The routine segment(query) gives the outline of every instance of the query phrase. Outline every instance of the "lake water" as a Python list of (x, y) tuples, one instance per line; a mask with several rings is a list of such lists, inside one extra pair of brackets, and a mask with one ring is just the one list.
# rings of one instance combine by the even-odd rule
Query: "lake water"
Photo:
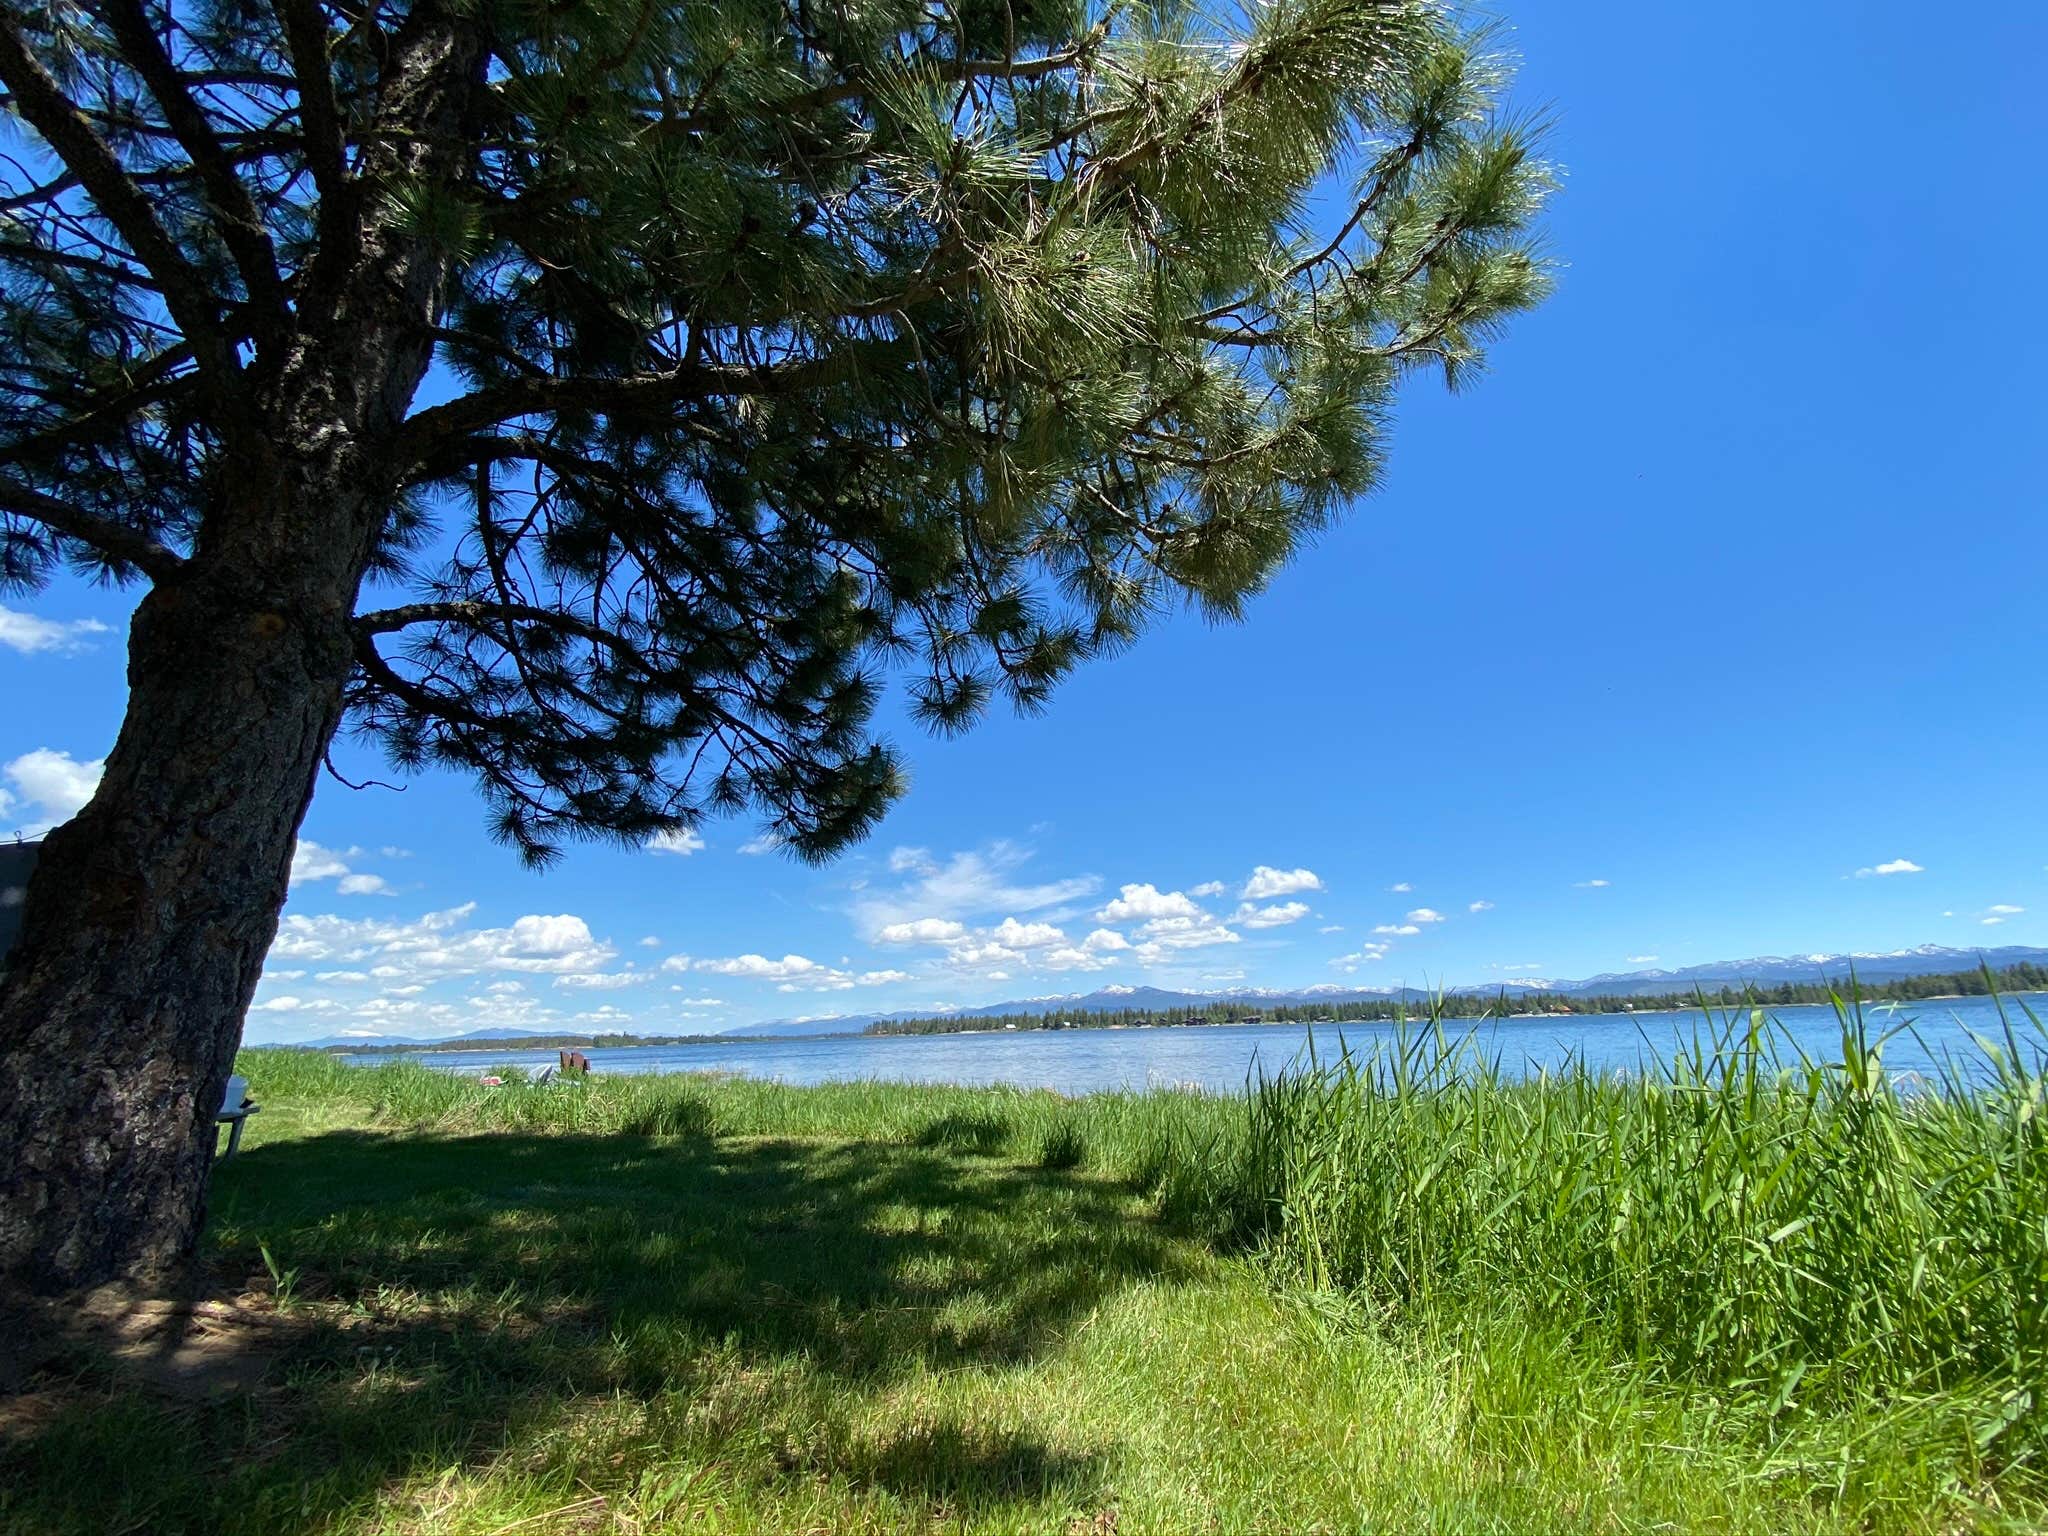
[[(1253, 1071), (1277, 1072), (1300, 1056), (1311, 1032), (1307, 1025), (1262, 1025), (1029, 1031), (926, 1036), (742, 1037), (689, 1045), (589, 1050), (593, 1070), (602, 1073), (719, 1071), (796, 1084), (854, 1080), (968, 1084), (1006, 1084), (1072, 1094), (1104, 1089), (1191, 1086), (1218, 1092), (1241, 1091)], [(1573, 1057), (1601, 1071), (1639, 1071), (1693, 1039), (1705, 1021), (1696, 1012), (1517, 1018), (1455, 1028), (1472, 1030), (1478, 1045), (1512, 1072), (1557, 1067)], [(1891, 1072), (1928, 1071), (1945, 1052), (1968, 1061), (1982, 1056), (1971, 1035), (2002, 1036), (1997, 1010), (1988, 998), (1868, 1006), (1865, 1020), (1872, 1036), (1911, 1021), (1883, 1050)], [(1785, 1038), (1815, 1060), (1840, 1061), (1842, 1034), (1834, 1012), (1825, 1006), (1772, 1009)], [(479, 1074), (504, 1063), (535, 1068), (556, 1061), (556, 1051), (500, 1046), (471, 1051), (417, 1053), (416, 1059), (442, 1070)], [(1394, 1025), (1348, 1023), (1313, 1026), (1317, 1052), (1333, 1056), (1342, 1040), (1358, 1053), (1395, 1037)], [(2043, 1041), (2013, 1003), (2007, 1004), (2026, 1048), (2040, 1061)], [(348, 1057), (365, 1063), (389, 1058), (376, 1053)]]

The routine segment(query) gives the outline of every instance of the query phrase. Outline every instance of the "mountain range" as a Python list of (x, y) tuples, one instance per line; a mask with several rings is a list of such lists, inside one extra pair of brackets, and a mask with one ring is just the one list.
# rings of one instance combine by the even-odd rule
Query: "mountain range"
[[(1676, 968), (1604, 973), (1575, 981), (1526, 976), (1495, 983), (1445, 988), (1453, 993), (1519, 996), (1540, 992), (1578, 997), (1679, 993), (1730, 986), (1846, 980), (1852, 970), (1861, 982), (1876, 983), (1929, 973), (1974, 970), (1982, 963), (1996, 970), (2025, 962), (2048, 963), (2048, 949), (2022, 946), (1976, 950), (1924, 945), (1895, 951), (1749, 957)], [(940, 1017), (974, 1018), (1060, 1010), (1087, 1013), (1139, 1010), (1162, 1011), (1241, 1002), (1249, 1006), (1397, 999), (1420, 1002), (1430, 995), (1417, 987), (1381, 988), (1321, 984), (1295, 988), (1241, 988), (1188, 992), (1149, 986), (1108, 985), (1090, 992), (1027, 997), (951, 1010), (906, 1010), (771, 1021), (740, 1026), (721, 1032), (736, 1037), (782, 1037), (857, 1033), (877, 1022)], [(447, 1044), (449, 1036), (433, 1041), (396, 1036), (333, 1036), (303, 1043), (309, 1046)], [(493, 1027), (451, 1038), (486, 1043), (569, 1032)]]

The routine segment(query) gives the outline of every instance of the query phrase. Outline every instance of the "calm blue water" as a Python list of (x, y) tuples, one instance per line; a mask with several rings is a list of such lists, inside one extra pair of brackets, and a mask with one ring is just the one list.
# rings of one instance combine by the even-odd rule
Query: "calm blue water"
[[(593, 1071), (604, 1073), (722, 1071), (796, 1084), (854, 1080), (1007, 1085), (1077, 1093), (1103, 1089), (1195, 1085), (1216, 1092), (1241, 1091), (1255, 1066), (1274, 1073), (1298, 1057), (1310, 1033), (1306, 1026), (1268, 1025), (1014, 1032), (932, 1036), (849, 1036), (803, 1039), (741, 1038), (694, 1045), (590, 1050)], [(1476, 1028), (1477, 1043), (1511, 1070), (1534, 1071), (1577, 1058), (1598, 1069), (1638, 1071), (1692, 1039), (1704, 1022), (1698, 1012), (1508, 1019)], [(1969, 1032), (2000, 1038), (1997, 1010), (1987, 998), (1867, 1008), (1866, 1021), (1873, 1035), (1911, 1020), (1914, 1030), (1896, 1036), (1884, 1047), (1885, 1066), (1894, 1073), (1930, 1070), (1945, 1051), (1967, 1059), (1980, 1055)], [(1786, 1038), (1815, 1059), (1834, 1063), (1841, 1058), (1841, 1032), (1834, 1012), (1824, 1006), (1773, 1009)], [(416, 1058), (438, 1069), (474, 1074), (505, 1063), (536, 1067), (555, 1061), (556, 1052), (499, 1047), (475, 1051), (422, 1053)], [(1341, 1039), (1358, 1052), (1395, 1037), (1393, 1025), (1352, 1023), (1314, 1026), (1317, 1051), (1332, 1056)], [(2009, 1002), (2024, 1041), (2039, 1060), (2042, 1041)], [(359, 1054), (348, 1059), (370, 1062), (389, 1058)]]

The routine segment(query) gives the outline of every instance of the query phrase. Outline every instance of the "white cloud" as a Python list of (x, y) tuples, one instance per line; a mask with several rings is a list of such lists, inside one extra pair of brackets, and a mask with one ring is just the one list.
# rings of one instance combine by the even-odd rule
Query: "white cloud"
[(317, 882), (332, 879), (337, 881), (337, 891), (342, 895), (396, 894), (383, 877), (372, 873), (353, 871), (351, 860), (363, 855), (365, 850), (354, 847), (344, 850), (330, 849), (310, 839), (300, 838), (295, 846), (288, 882), (290, 888), (295, 889)]
[(1412, 883), (1405, 881), (1392, 884), (1387, 888), (1390, 893), (1404, 894), (1413, 891)]
[(759, 954), (750, 953), (728, 958), (698, 960), (693, 963), (696, 970), (737, 977), (766, 980), (785, 980), (817, 974), (830, 969), (804, 956), (789, 953), (777, 961)]
[(0, 817), (27, 812), (27, 820), (17, 829), (25, 836), (36, 836), (76, 815), (91, 797), (102, 775), (104, 761), (78, 762), (64, 752), (41, 748), (29, 751), (0, 767)]
[(2023, 914), (2026, 909), (2020, 906), (2008, 904), (1994, 904), (1986, 909), (1988, 914), (2002, 916), (2011, 916)]
[(1014, 918), (1005, 918), (1003, 922), (988, 932), (987, 937), (994, 942), (1014, 949), (1025, 950), (1063, 943), (1067, 935), (1059, 927), (1043, 922), (1020, 923)]
[(601, 971), (615, 951), (593, 937), (583, 919), (568, 914), (524, 916), (507, 928), (467, 929), (474, 903), (409, 920), (352, 919), (330, 914), (286, 914), (270, 951), (273, 960), (341, 962), (380, 981), (418, 983), (485, 972), (578, 973)]
[(1186, 894), (1178, 891), (1162, 893), (1151, 883), (1121, 885), (1119, 895), (1096, 912), (1098, 921), (1113, 922), (1170, 918), (1196, 918), (1203, 915), (1197, 903)]
[(1230, 920), (1247, 928), (1262, 929), (1292, 924), (1310, 913), (1309, 905), (1298, 900), (1258, 907), (1249, 902), (1241, 904)]
[(1259, 865), (1240, 892), (1241, 899), (1262, 900), (1309, 891), (1321, 891), (1324, 887), (1320, 877), (1307, 868), (1283, 870), (1271, 866)]
[(1446, 921), (1445, 916), (1441, 913), (1426, 907), (1410, 910), (1407, 916), (1407, 920), (1412, 923), (1427, 924), (1434, 924)]
[(1414, 936), (1421, 932), (1420, 927), (1412, 924), (1381, 924), (1375, 926), (1372, 931), (1376, 934), (1407, 936)]
[(1630, 964), (1645, 965), (1656, 964), (1659, 960), (1659, 956), (1655, 954), (1625, 956), (1625, 961)]
[(781, 839), (769, 833), (762, 833), (740, 844), (737, 850), (740, 854), (750, 856), (759, 856), (776, 852), (782, 845)]
[(616, 989), (641, 983), (647, 979), (643, 974), (628, 970), (610, 973), (596, 972), (560, 974), (554, 978), (554, 985), (558, 987), (599, 990)]
[(1608, 880), (1603, 878), (1575, 882), (1575, 888), (1588, 889), (1606, 888), (1612, 883)]
[(658, 833), (644, 845), (649, 853), (687, 856), (705, 848), (705, 840), (693, 830), (686, 828), (677, 828)]
[(1132, 951), (1142, 963), (1152, 964), (1170, 951), (1200, 948), (1241, 942), (1241, 936), (1234, 930), (1224, 926), (1205, 913), (1192, 916), (1158, 917), (1139, 928), (1140, 941)]
[(1477, 913), (1494, 909), (1495, 903), (1489, 900), (1479, 899), (1468, 904), (1468, 912)]
[(1320, 927), (1318, 931), (1320, 934), (1327, 935), (1344, 931), (1343, 925), (1332, 924)]
[(349, 873), (349, 866), (340, 855), (311, 840), (302, 838), (296, 844), (291, 864), (289, 883), (294, 887), (314, 881), (344, 876)]
[(1900, 874), (1911, 874), (1924, 872), (1923, 867), (1908, 859), (1900, 858), (1869, 867), (1860, 868), (1853, 872), (1856, 878), (1882, 877)]
[(92, 619), (55, 621), (0, 605), (0, 645), (25, 654), (47, 653), (72, 653), (89, 648), (89, 642), (85, 637), (109, 633), (108, 626)]
[(510, 929), (513, 944), (522, 953), (535, 956), (559, 956), (589, 952), (597, 946), (585, 919), (572, 914), (541, 915), (535, 914), (517, 918)]
[(660, 946), (661, 941), (657, 936), (649, 935), (641, 938), (638, 942), (641, 947), (656, 948)]
[(1366, 942), (1358, 951), (1333, 958), (1328, 964), (1348, 973), (1356, 971), (1360, 966), (1383, 960), (1389, 948), (1386, 944)]
[(855, 974), (824, 968), (818, 974), (780, 984), (776, 990), (786, 993), (847, 990), (858, 987), (898, 984), (912, 979), (909, 973), (898, 970), (875, 970)]
[(1190, 887), (1189, 894), (1197, 898), (1211, 898), (1222, 895), (1226, 888), (1224, 882), (1212, 880)]
[(966, 931), (964, 925), (956, 920), (930, 917), (886, 925), (876, 933), (875, 937), (879, 942), (893, 944), (921, 943), (930, 944), (947, 944), (963, 939)]
[(869, 939), (889, 926), (931, 917), (964, 921), (979, 915), (1030, 914), (1075, 901), (1093, 893), (1099, 882), (1091, 875), (1024, 884), (1013, 877), (1030, 858), (1030, 851), (1008, 842), (997, 842), (980, 852), (957, 853), (941, 863), (923, 848), (898, 848), (889, 859), (891, 872), (911, 877), (893, 889), (861, 890), (850, 907), (858, 930)]
[(1980, 919), (1981, 924), (1987, 926), (1991, 926), (2003, 924), (2006, 920), (2003, 916), (1987, 916)]

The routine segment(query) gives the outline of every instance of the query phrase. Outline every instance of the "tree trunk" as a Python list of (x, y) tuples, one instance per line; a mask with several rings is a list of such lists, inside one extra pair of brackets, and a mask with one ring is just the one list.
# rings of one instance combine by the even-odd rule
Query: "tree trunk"
[(471, 196), (477, 126), (469, 120), (489, 58), (471, 7), (420, 0), (393, 34), (376, 95), (386, 127), (353, 162), (353, 187), (319, 218), (320, 248), (296, 283), (289, 324), (261, 333), (245, 375), (246, 405), (222, 420), (206, 513), (188, 561), (142, 600), (130, 629), (128, 712), (92, 802), (48, 838), (28, 889), (21, 934), (0, 978), (0, 1286), (62, 1291), (116, 1279), (162, 1285), (180, 1280), (196, 1249), (214, 1140), (213, 1121), (288, 884), (294, 844), (355, 663), (354, 600), (404, 473), (391, 447), (429, 362), (454, 258), (448, 246), (411, 230), (391, 187), (427, 188), (450, 200)]
[(129, 708), (97, 793), (81, 815), (49, 835), (29, 888), (21, 937), (0, 988), (0, 1139), (0, 1275), (48, 1292), (116, 1279), (175, 1282), (196, 1242), (214, 1140), (212, 1123), (286, 891), (296, 836), (324, 752), (336, 728), (352, 656), (346, 603), (227, 592), (202, 577), (154, 589), (141, 603), (130, 628)]

